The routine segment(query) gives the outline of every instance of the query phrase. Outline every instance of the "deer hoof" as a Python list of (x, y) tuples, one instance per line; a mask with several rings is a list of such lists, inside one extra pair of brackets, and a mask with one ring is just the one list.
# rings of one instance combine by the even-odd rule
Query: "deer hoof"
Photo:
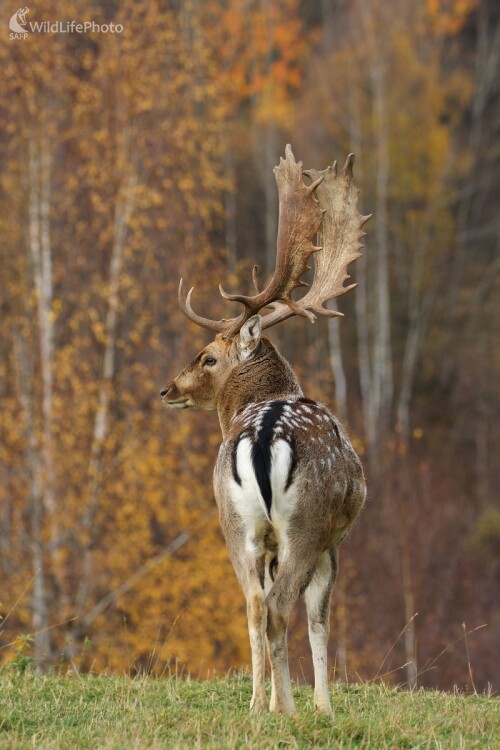
[(267, 713), (269, 709), (268, 708), (267, 702), (265, 699), (256, 701), (252, 699), (250, 706), (250, 712), (255, 715), (261, 715)]

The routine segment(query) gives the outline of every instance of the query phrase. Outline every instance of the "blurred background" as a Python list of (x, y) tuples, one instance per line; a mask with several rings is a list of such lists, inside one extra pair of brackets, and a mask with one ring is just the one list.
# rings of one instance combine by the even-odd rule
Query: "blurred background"
[[(259, 263), (262, 280), (274, 267), (278, 204), (273, 170), (289, 141), (305, 168), (322, 168), (354, 151), (361, 213), (371, 213), (364, 255), (351, 269), (358, 289), (334, 302), (346, 318), (315, 323), (294, 319), (272, 330), (271, 336), (294, 367), (308, 396), (328, 403), (345, 422), (366, 469), (369, 491), (367, 506), (341, 552), (341, 570), (332, 605), (331, 663), (339, 680), (377, 679), (444, 688), (497, 689), (500, 654), (500, 473), (499, 220), (500, 8), (495, 0), (175, 0), (74, 1), (60, 3), (35, 0), (26, 21), (68, 21), (122, 24), (122, 33), (29, 33), (26, 39), (9, 39), (8, 21), (18, 5), (2, 2), (0, 135), (0, 663), (34, 664), (41, 672), (50, 668), (208, 677), (249, 665), (246, 609), (219, 530), (211, 480), (220, 434), (216, 413), (170, 413), (160, 407), (159, 391), (210, 339), (182, 316), (175, 299), (179, 276), (196, 287), (192, 306), (212, 319), (236, 314), (216, 291), (220, 281), (228, 291), (250, 292), (252, 264)], [(312, 675), (302, 608), (298, 608), (289, 636), (294, 676), (306, 681)]]

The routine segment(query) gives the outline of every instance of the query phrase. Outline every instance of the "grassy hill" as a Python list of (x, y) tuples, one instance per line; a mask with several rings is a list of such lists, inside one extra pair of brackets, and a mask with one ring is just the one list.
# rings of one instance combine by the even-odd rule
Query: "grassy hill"
[(1, 670), (0, 675), (0, 748), (53, 748), (59, 750), (81, 748), (127, 749), (132, 748), (302, 748), (371, 748), (392, 750), (415, 748), (500, 749), (500, 699), (474, 695), (452, 694), (420, 690), (413, 693), (378, 684), (334, 685), (331, 689), (336, 718), (317, 715), (312, 708), (312, 690), (306, 686), (294, 689), (299, 714), (293, 718), (274, 715), (252, 717), (247, 710), (252, 690), (250, 677), (242, 675), (219, 681), (196, 682), (187, 680), (98, 676), (42, 677), (28, 673), (18, 674)]

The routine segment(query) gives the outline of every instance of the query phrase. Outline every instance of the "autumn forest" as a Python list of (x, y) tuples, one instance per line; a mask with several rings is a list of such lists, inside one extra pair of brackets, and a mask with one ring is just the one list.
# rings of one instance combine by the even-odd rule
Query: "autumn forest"
[[(385, 680), (397, 683), (473, 690), (500, 689), (496, 667), (500, 661), (500, 467), (495, 448), (500, 443), (499, 227), (500, 7), (492, 0), (105, 0), (36, 1), (27, 19), (120, 24), (122, 33), (36, 33), (10, 40), (7, 19), (14, 10), (2, 6), (0, 56), (0, 667), (23, 656), (40, 669), (212, 677), (250, 665), (245, 601), (227, 556), (213, 497), (212, 472), (221, 435), (216, 413), (167, 411), (160, 404), (159, 391), (211, 338), (185, 318), (176, 303), (179, 277), (195, 287), (192, 304), (199, 313), (217, 319), (235, 315), (234, 304), (223, 301), (216, 288), (251, 292), (254, 262), (265, 280), (274, 268), (279, 205), (273, 171), (289, 142), (305, 168), (321, 168), (354, 152), (361, 213), (370, 214), (362, 257), (351, 268), (357, 289), (333, 302), (346, 316), (316, 321), (292, 318), (269, 333), (294, 368), (307, 395), (330, 405), (346, 426), (367, 472), (368, 501), (342, 551), (331, 616), (330, 660), (337, 680)], [(293, 677), (306, 682), (312, 675), (303, 605), (294, 614), (289, 640)]]

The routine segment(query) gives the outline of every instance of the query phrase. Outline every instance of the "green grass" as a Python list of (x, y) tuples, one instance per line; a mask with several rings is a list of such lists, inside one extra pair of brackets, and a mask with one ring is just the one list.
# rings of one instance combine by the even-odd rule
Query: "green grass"
[(411, 748), (481, 748), (496, 750), (500, 749), (500, 699), (420, 690), (412, 693), (382, 685), (356, 684), (331, 686), (336, 718), (319, 715), (313, 711), (311, 689), (306, 686), (294, 689), (298, 712), (294, 718), (275, 715), (251, 716), (248, 711), (252, 681), (245, 674), (218, 681), (197, 682), (188, 680), (99, 676), (43, 677), (29, 673), (19, 674), (2, 670), (0, 674), (0, 748), (53, 748), (59, 750), (81, 748), (127, 749), (132, 748), (258, 748), (370, 748), (392, 750)]

